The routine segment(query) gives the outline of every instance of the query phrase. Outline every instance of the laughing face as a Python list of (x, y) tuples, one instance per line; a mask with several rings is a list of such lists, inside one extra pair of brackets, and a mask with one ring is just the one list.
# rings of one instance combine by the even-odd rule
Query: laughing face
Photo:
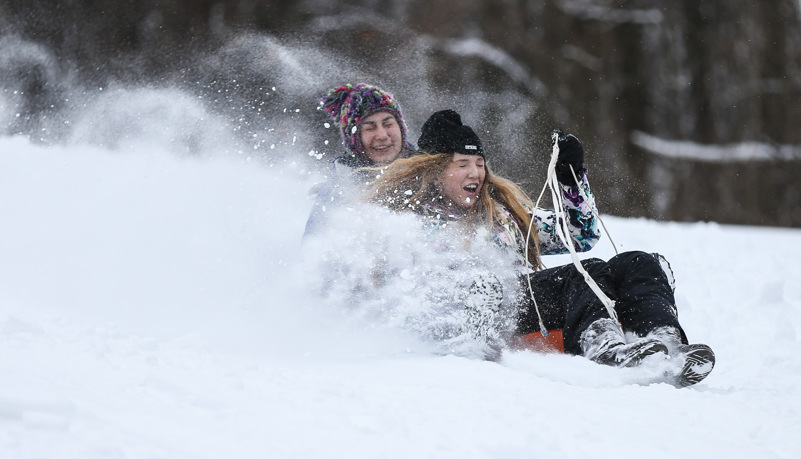
[(400, 126), (394, 116), (387, 112), (379, 112), (371, 115), (362, 121), (359, 129), (361, 142), (364, 153), (377, 165), (382, 165), (390, 163), (399, 157), (401, 153), (402, 141), (402, 135)]
[(485, 179), (485, 161), (483, 157), (476, 155), (467, 155), (459, 153), (454, 153), (451, 161), (444, 170), (440, 179), (440, 185), (444, 196), (449, 199), (458, 206), (465, 209), (469, 209), (476, 203)]

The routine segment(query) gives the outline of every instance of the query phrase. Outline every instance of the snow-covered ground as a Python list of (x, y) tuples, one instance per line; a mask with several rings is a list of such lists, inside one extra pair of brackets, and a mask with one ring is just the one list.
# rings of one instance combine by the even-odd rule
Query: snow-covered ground
[[(321, 457), (340, 458), (719, 457), (800, 457), (801, 449), (801, 230), (658, 222), (605, 217), (606, 225), (621, 250), (659, 251), (671, 260), (678, 282), (677, 297), (682, 323), (692, 341), (710, 344), (717, 353), (717, 367), (704, 382), (683, 390), (664, 384), (640, 385), (637, 372), (600, 366), (578, 357), (505, 351), (500, 364), (432, 353), (410, 337), (366, 324), (314, 300), (300, 254), (302, 228), (312, 203), (307, 193), (319, 176), (288, 160), (272, 166), (233, 158), (184, 158), (143, 145), (117, 151), (75, 143), (58, 146), (35, 145), (22, 138), (1, 137), (0, 142), (0, 458), (210, 458)], [(607, 258), (615, 253), (608, 237), (588, 255)], [(551, 266), (569, 262), (565, 257), (545, 260)]]

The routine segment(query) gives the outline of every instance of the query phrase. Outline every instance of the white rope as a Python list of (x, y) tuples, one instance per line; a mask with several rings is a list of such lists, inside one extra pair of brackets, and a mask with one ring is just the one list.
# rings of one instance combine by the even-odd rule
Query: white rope
[[(529, 256), (530, 238), (532, 231), (533, 224), (535, 220), (535, 211), (539, 206), (540, 201), (542, 198), (548, 185), (547, 179), (546, 182), (531, 212), (530, 219), (526, 234), (524, 254), (525, 262), (529, 265)], [(543, 321), (535, 298), (533, 292), (530, 275), (525, 276), (528, 284), (529, 293), (535, 308), (535, 311), (538, 317), (538, 324), (542, 335), (546, 337), (549, 335)], [(554, 150), (555, 154), (552, 155), (548, 168), (548, 177), (555, 170), (555, 166), (558, 155), (558, 146), (554, 145)], [(536, 269), (538, 267), (532, 267), (532, 269)]]
[[(555, 168), (559, 153), (558, 140), (558, 134), (554, 133), (552, 156), (548, 165), (546, 181), (534, 207), (527, 232), (525, 246), (525, 257), (528, 261), (529, 242), (534, 221), (534, 211), (538, 208), (546, 188), (550, 188), (556, 220), (555, 232), (569, 252), (573, 263), (581, 274), (588, 285), (605, 306), (611, 318), (617, 322), (617, 315), (614, 308), (615, 302), (606, 295), (583, 267), (578, 257), (570, 235), (568, 220), (564, 212), (561, 188), (555, 173)], [(529, 275), (526, 275), (530, 294), (538, 317), (540, 330), (543, 336), (547, 336), (548, 332), (544, 326), (538, 306), (534, 297), (533, 289)], [(581, 189), (580, 183), (571, 165), (571, 171), (579, 189)], [(600, 220), (600, 216), (595, 212), (594, 213)]]

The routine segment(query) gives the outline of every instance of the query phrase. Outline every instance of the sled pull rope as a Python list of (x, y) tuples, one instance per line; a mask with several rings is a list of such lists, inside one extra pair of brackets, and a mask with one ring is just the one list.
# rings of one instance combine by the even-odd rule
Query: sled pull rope
[[(573, 263), (581, 274), (588, 285), (605, 306), (611, 318), (617, 322), (617, 315), (614, 308), (615, 302), (604, 293), (581, 264), (571, 240), (567, 218), (564, 212), (561, 189), (555, 173), (555, 168), (559, 153), (558, 139), (554, 139), (552, 155), (548, 166), (546, 182), (535, 204), (527, 231), (525, 246), (525, 259), (528, 260), (529, 243), (534, 221), (534, 209), (538, 208), (546, 188), (550, 188), (556, 220), (555, 232), (569, 252)], [(543, 336), (547, 336), (547, 331), (544, 326), (538, 306), (534, 297), (530, 276), (526, 275), (530, 294), (538, 317), (540, 329)], [(571, 165), (571, 172), (578, 188), (582, 188)], [(600, 221), (601, 219), (597, 212), (593, 212)], [(601, 222), (606, 232), (605, 225)]]

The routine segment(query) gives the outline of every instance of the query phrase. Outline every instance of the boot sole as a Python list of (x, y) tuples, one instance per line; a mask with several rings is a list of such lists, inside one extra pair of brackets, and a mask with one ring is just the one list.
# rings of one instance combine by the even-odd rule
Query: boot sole
[(696, 384), (706, 378), (713, 369), (715, 364), (715, 355), (709, 346), (702, 344), (694, 344), (690, 345), (682, 346), (681, 351), (685, 358), (685, 361), (681, 370), (675, 377), (674, 385), (678, 387), (687, 387)]

